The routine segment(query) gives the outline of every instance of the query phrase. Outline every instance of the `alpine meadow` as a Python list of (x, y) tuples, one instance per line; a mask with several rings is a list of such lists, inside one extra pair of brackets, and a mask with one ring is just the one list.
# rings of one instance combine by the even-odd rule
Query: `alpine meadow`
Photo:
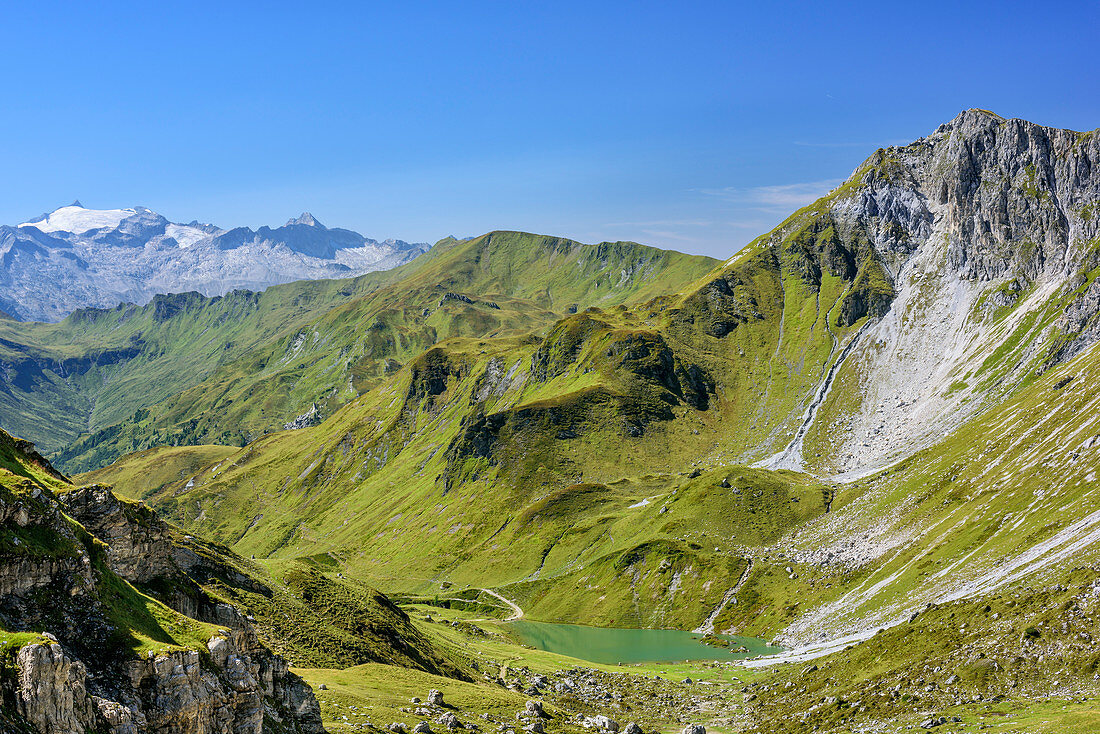
[[(1053, 8), (1018, 59), (983, 2), (943, 8), (811, 11), (690, 4), (683, 8), (374, 8), (338, 2), (311, 8), (112, 9), (112, 23), (80, 11), (20, 9), (13, 27), (48, 29), (61, 57), (39, 59), (19, 30), (10, 51), (27, 82), (12, 79), (10, 174), (0, 235), (0, 734), (709, 734), (961, 732), (1083, 734), (1100, 730), (1100, 134), (1046, 123), (1100, 116), (1086, 42), (1050, 36), (1092, 26)], [(119, 208), (66, 205), (40, 215), (11, 214), (31, 197), (80, 185)], [(311, 210), (280, 226), (258, 224), (306, 191)], [(1036, 122), (954, 103), (957, 97), (1036, 111)], [(878, 37), (862, 64), (840, 65), (841, 44)], [(968, 22), (981, 37), (966, 55), (953, 45)], [(85, 59), (88, 78), (68, 78), (59, 60)], [(132, 35), (163, 21), (162, 43)], [(106, 81), (133, 74), (126, 92)], [(950, 109), (924, 129), (929, 109)]]

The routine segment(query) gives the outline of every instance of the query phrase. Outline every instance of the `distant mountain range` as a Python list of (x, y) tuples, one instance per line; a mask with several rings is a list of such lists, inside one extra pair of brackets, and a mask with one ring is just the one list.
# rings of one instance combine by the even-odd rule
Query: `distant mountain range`
[(22, 321), (58, 321), (76, 309), (86, 307), (111, 307), (125, 301), (145, 305), (155, 294), (194, 291), (213, 297), (237, 289), (259, 290), (275, 284), (307, 279), (338, 278), (393, 268), (428, 250), (430, 245), (390, 239), (379, 242), (350, 230), (325, 227), (307, 212), (275, 229), (265, 226), (255, 230), (243, 226), (228, 230), (195, 221), (185, 224), (172, 223), (159, 214), (143, 207), (103, 210), (87, 209), (78, 201), (16, 226), (0, 226), (0, 311)]

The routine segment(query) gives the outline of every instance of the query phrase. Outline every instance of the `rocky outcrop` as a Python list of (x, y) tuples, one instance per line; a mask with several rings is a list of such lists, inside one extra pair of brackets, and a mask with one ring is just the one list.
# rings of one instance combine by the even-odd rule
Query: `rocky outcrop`
[(13, 694), (17, 712), (34, 728), (45, 734), (80, 734), (103, 731), (119, 734), (163, 733), (258, 734), (265, 732), (323, 732), (318, 705), (308, 688), (285, 687), (280, 683), (288, 674), (285, 664), (267, 655), (253, 655), (241, 649), (234, 635), (210, 639), (208, 661), (196, 650), (174, 651), (124, 662), (122, 680), (116, 680), (108, 692), (102, 684), (90, 685), (88, 670), (56, 641), (35, 642), (22, 647), (16, 656), (17, 678)]
[(762, 269), (778, 270), (778, 262), (773, 252), (766, 250), (741, 268), (725, 272), (708, 283), (701, 289), (687, 298), (680, 312), (680, 317), (685, 325), (716, 338), (723, 338), (731, 333), (741, 324), (764, 319), (763, 306), (758, 300), (759, 296), (753, 286), (751, 271)]
[(299, 677), (290, 672), (287, 662), (266, 649), (245, 617), (234, 608), (211, 598), (187, 576), (187, 568), (203, 562), (195, 552), (174, 543), (170, 526), (144, 505), (122, 501), (104, 485), (92, 485), (60, 494), (67, 512), (107, 546), (107, 561), (112, 571), (133, 584), (161, 580), (159, 587), (173, 589), (160, 599), (181, 613), (207, 623), (226, 627), (206, 644), (213, 670), (203, 670), (199, 652), (185, 651), (129, 663), (126, 673), (133, 689), (153, 690), (153, 715), (140, 706), (136, 709), (148, 723), (148, 728), (133, 731), (223, 731), (209, 722), (226, 721), (237, 722), (225, 732), (262, 732), (264, 720), (271, 724), (271, 731), (322, 732), (318, 705), (312, 691)]
[(1072, 248), (1097, 237), (1096, 217), (1082, 216), (1082, 209), (1096, 202), (1100, 194), (1100, 135), (1050, 128), (1019, 119), (1006, 120), (983, 110), (967, 110), (939, 129), (923, 143), (935, 150), (924, 170), (923, 193), (940, 205), (945, 205), (949, 226), (951, 261), (963, 277), (991, 280), (1016, 271), (1033, 281), (1045, 274), (1064, 272), (1079, 253)]
[(313, 403), (307, 412), (297, 416), (291, 421), (284, 424), (283, 428), (287, 430), (298, 430), (319, 425), (323, 421), (319, 407), (316, 403)]
[(87, 672), (83, 664), (68, 657), (57, 642), (27, 644), (15, 655), (19, 679), (14, 702), (19, 714), (40, 731), (52, 734), (82, 734), (97, 724), (97, 707), (85, 688)]
[[(182, 570), (188, 554), (175, 552), (171, 528), (143, 505), (121, 501), (102, 485), (73, 489), (37, 463), (43, 459), (0, 431), (1, 465), (24, 473), (30, 466), (56, 480), (56, 492), (30, 478), (0, 483), (0, 629), (20, 634), (7, 667), (0, 674), (0, 688), (6, 709), (41, 734), (181, 734), (199, 732), (214, 734), (322, 734), (319, 706), (309, 687), (260, 642), (249, 622), (233, 608), (208, 597)], [(155, 582), (174, 591), (164, 601), (177, 601), (175, 613), (142, 595), (127, 583)], [(149, 653), (136, 655), (137, 643)]]
[(1047, 365), (1051, 365), (1067, 361), (1094, 344), (1100, 341), (1100, 280), (1095, 280), (1068, 305), (1059, 320), (1055, 323), (1055, 327), (1064, 338), (1053, 348)]
[(439, 303), (439, 306), (443, 306), (447, 301), (454, 301), (469, 304), (473, 304), (474, 300), (467, 296), (462, 294), (450, 292), (445, 292)]
[(455, 361), (447, 351), (437, 347), (429, 350), (415, 359), (411, 364), (411, 377), (407, 395), (407, 404), (414, 405), (423, 401), (424, 410), (434, 410), (436, 399), (446, 391), (450, 380), (455, 377), (460, 379), (466, 374), (467, 366), (460, 361)]
[(172, 544), (168, 525), (158, 518), (152, 510), (139, 503), (125, 503), (117, 498), (106, 485), (92, 485), (62, 493), (60, 499), (69, 515), (75, 518), (94, 536), (106, 544), (109, 565), (115, 573), (133, 583), (145, 583), (155, 578), (172, 574), (176, 569), (172, 554)]

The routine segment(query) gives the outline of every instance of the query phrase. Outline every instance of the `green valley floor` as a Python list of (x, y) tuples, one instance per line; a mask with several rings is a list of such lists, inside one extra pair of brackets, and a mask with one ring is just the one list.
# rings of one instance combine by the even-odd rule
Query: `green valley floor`
[[(879, 701), (896, 697), (876, 691), (852, 691), (852, 698), (824, 697), (815, 708), (769, 719), (770, 706), (807, 676), (805, 663), (753, 668), (733, 662), (650, 663), (625, 665), (602, 665), (532, 649), (510, 637), (507, 623), (488, 621), (478, 613), (413, 604), (406, 607), (416, 626), (433, 642), (475, 662), (483, 675), (476, 682), (462, 682), (421, 672), (371, 663), (346, 669), (301, 669), (297, 671), (317, 692), (326, 727), (331, 732), (380, 731), (397, 722), (411, 732), (420, 721), (428, 721), (433, 731), (447, 731), (440, 718), (452, 713), (466, 729), (519, 732), (535, 720), (524, 716), (528, 701), (537, 701), (549, 718), (542, 719), (546, 731), (579, 732), (595, 729), (594, 716), (607, 716), (624, 730), (633, 721), (645, 732), (673, 734), (696, 722), (710, 732), (898, 732), (925, 729), (921, 725), (944, 718), (947, 722), (927, 728), (937, 732), (966, 732), (1087, 734), (1100, 728), (1100, 686), (1085, 694), (1036, 700), (999, 695), (987, 700), (948, 701), (912, 699), (908, 691), (895, 699), (908, 698), (902, 706), (884, 706)], [(434, 689), (444, 694), (442, 706), (428, 705), (428, 693)]]

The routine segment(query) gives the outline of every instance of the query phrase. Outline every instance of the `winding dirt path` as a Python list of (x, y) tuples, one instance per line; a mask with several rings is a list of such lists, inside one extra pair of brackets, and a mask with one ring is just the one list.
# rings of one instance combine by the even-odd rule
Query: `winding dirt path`
[(498, 593), (488, 588), (479, 588), (479, 590), (499, 600), (512, 609), (512, 615), (504, 620), (506, 622), (515, 621), (523, 618), (525, 615), (524, 611), (517, 604)]

